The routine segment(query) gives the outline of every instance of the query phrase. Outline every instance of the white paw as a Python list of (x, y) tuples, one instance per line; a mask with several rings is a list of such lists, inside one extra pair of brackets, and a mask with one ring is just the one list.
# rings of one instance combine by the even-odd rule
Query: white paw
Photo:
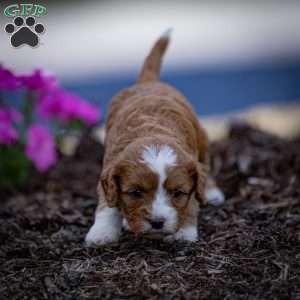
[(223, 204), (225, 200), (225, 197), (223, 193), (219, 188), (215, 187), (214, 188), (210, 188), (206, 189), (205, 194), (207, 201), (210, 204), (216, 206)]
[(170, 242), (176, 240), (191, 242), (194, 242), (198, 240), (198, 232), (196, 227), (194, 226), (187, 226), (189, 227), (180, 228), (175, 234), (167, 236), (164, 240), (167, 242)]
[(100, 226), (96, 222), (91, 228), (86, 236), (85, 241), (87, 246), (99, 246), (104, 245), (110, 243), (116, 242), (119, 240), (121, 232), (119, 230), (106, 227)]
[(85, 239), (86, 245), (89, 246), (99, 246), (104, 245), (110, 243), (116, 242), (120, 239), (121, 231), (122, 220), (118, 211), (116, 208), (105, 208), (97, 213), (95, 217), (95, 221), (93, 225), (90, 229)]

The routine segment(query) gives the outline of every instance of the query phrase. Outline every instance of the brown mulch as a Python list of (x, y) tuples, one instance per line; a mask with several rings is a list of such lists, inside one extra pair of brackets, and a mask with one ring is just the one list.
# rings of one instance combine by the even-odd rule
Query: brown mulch
[(81, 145), (78, 153), (73, 158), (63, 158), (60, 164), (46, 176), (33, 176), (23, 193), (1, 193), (0, 226), (0, 299), (280, 299), (300, 299), (300, 140), (285, 141), (237, 123), (231, 130), (229, 138), (212, 146), (212, 166), (218, 182), (225, 192), (228, 201), (220, 207), (206, 207), (199, 215), (199, 228), (202, 237), (200, 241), (192, 244), (176, 243), (170, 244), (141, 237), (137, 238), (126, 233), (118, 244), (91, 250), (83, 246), (83, 239), (92, 221), (96, 204), (95, 189), (101, 166), (102, 146), (89, 140)]

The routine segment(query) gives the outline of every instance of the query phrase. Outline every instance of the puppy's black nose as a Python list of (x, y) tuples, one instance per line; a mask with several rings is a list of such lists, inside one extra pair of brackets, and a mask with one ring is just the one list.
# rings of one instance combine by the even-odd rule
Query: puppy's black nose
[(162, 220), (153, 220), (155, 221), (150, 221), (150, 223), (153, 229), (162, 229), (164, 224), (164, 221)]

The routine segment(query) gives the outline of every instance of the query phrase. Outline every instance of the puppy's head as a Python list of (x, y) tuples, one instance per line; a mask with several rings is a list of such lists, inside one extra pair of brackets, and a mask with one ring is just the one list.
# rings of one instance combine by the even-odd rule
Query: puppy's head
[(197, 205), (197, 201), (201, 204), (205, 204), (203, 193), (206, 175), (204, 168), (201, 164), (191, 159), (188, 155), (167, 145), (152, 145), (142, 147), (137, 151), (131, 151), (127, 149), (127, 153), (120, 159), (113, 163), (103, 171), (100, 182), (104, 192), (107, 203), (112, 207), (117, 206), (121, 211), (130, 230), (137, 233), (143, 232), (174, 233), (191, 213), (197, 213), (195, 211), (191, 212), (191, 207)]

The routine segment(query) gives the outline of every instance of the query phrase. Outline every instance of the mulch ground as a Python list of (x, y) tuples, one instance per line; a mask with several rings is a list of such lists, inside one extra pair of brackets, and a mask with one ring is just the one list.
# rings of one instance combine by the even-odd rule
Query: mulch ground
[(0, 299), (280, 299), (300, 299), (300, 138), (293, 141), (285, 141), (240, 124), (232, 127), (229, 138), (212, 146), (212, 165), (214, 173), (227, 198), (226, 203), (220, 207), (207, 207), (199, 213), (199, 228), (202, 237), (200, 241), (192, 244), (176, 243), (170, 244), (126, 233), (119, 243), (97, 249), (86, 248), (83, 244), (84, 237), (92, 222), (96, 201), (95, 188), (101, 168), (102, 146), (87, 139), (80, 147), (74, 157), (62, 159), (59, 165), (46, 176), (33, 175), (23, 193), (1, 193), (0, 226)]

